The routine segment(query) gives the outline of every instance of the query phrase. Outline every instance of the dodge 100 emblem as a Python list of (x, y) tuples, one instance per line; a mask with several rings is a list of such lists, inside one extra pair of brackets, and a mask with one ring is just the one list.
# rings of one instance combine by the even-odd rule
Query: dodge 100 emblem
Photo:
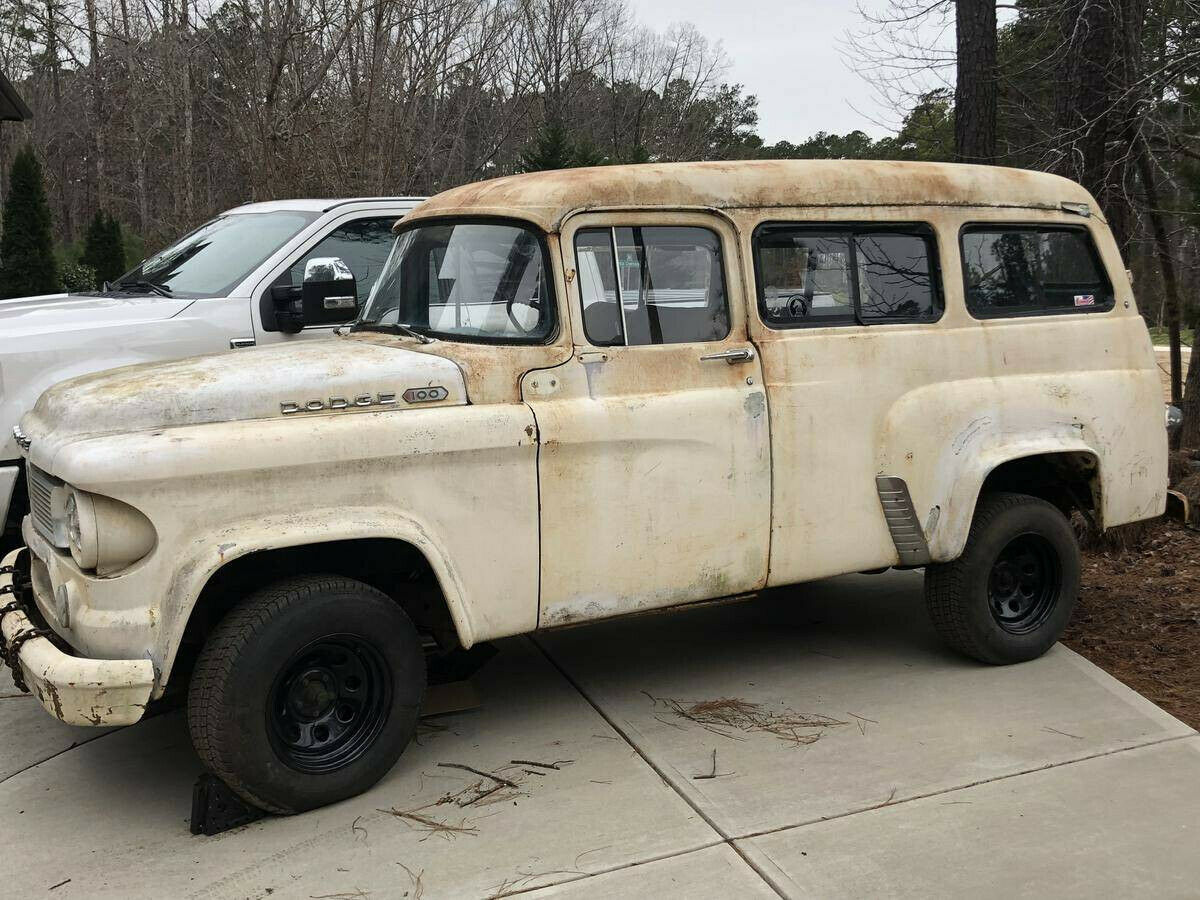
[(345, 410), (355, 408), (364, 408), (376, 406), (387, 406), (396, 404), (397, 396), (395, 392), (383, 392), (375, 394), (363, 394), (352, 398), (338, 397), (331, 397), (326, 400), (318, 399), (313, 399), (306, 402), (287, 402), (281, 403), (281, 413), (286, 415), (304, 412), (317, 412), (327, 410)]
[[(375, 394), (363, 394), (352, 398), (340, 397), (331, 397), (326, 400), (314, 399), (304, 402), (283, 402), (280, 406), (282, 414), (287, 415), (305, 412), (316, 412), (394, 406), (397, 402), (396, 392), (382, 392)], [(428, 386), (419, 388), (410, 388), (403, 393), (402, 398), (406, 403), (423, 403), (443, 400), (448, 397), (448, 390), (442, 386)]]
[(439, 401), (447, 398), (448, 394), (448, 390), (441, 386), (430, 386), (419, 388), (411, 388), (405, 391), (402, 396), (405, 401), (409, 403), (419, 403)]

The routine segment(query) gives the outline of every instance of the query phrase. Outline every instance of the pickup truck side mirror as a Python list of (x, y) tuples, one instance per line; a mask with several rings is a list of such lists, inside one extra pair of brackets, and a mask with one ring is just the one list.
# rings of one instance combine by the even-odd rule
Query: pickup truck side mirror
[(355, 318), (358, 311), (357, 286), (355, 277), (343, 260), (336, 257), (310, 259), (306, 264), (301, 295), (303, 321), (304, 325), (344, 323)]
[(339, 324), (351, 321), (357, 317), (358, 303), (356, 278), (342, 259), (336, 257), (313, 258), (306, 262), (302, 285), (278, 284), (270, 288), (263, 297), (262, 312), (263, 325), (268, 330), (296, 333), (306, 326)]

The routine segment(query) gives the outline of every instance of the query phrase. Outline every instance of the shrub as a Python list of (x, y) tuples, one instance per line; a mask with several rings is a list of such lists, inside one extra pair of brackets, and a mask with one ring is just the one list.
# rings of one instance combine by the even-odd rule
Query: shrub
[(27, 145), (17, 155), (12, 166), (9, 192), (3, 212), (0, 240), (0, 298), (10, 298), (58, 292), (61, 288), (51, 233), (51, 214), (47, 203), (41, 168), (31, 147)]

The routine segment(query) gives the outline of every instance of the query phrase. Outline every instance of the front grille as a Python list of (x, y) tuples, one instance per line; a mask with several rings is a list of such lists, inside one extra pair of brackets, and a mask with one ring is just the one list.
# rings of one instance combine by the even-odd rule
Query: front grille
[(63, 483), (58, 481), (31, 464), (27, 464), (26, 471), (32, 523), (38, 533), (57, 547), (52, 502), (52, 490)]

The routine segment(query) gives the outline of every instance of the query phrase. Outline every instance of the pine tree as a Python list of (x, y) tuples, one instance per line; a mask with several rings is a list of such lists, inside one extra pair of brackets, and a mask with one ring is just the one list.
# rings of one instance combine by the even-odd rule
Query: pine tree
[(569, 137), (567, 130), (560, 119), (556, 117), (549, 117), (538, 131), (531, 146), (521, 153), (520, 160), (522, 171), (529, 172), (568, 168), (575, 165), (575, 150)]
[(11, 171), (9, 192), (3, 212), (0, 240), (0, 298), (11, 298), (59, 292), (60, 284), (51, 231), (52, 221), (46, 198), (41, 167), (31, 147), (27, 145), (16, 156)]
[(80, 257), (80, 263), (92, 269), (97, 276), (97, 283), (102, 284), (106, 279), (100, 278), (99, 271), (103, 264), (105, 235), (105, 219), (102, 211), (97, 210), (90, 223), (85, 235), (84, 250)]
[(111, 267), (109, 276), (105, 280), (114, 281), (126, 272), (128, 268), (122, 227), (119, 221), (111, 215), (107, 215), (108, 244), (108, 256)]
[(581, 139), (574, 144), (573, 151), (573, 159), (571, 165), (581, 167), (590, 167), (606, 165), (608, 160), (601, 150), (588, 139)]
[(80, 261), (95, 271), (98, 284), (113, 282), (126, 271), (125, 252), (121, 227), (118, 221), (108, 213), (97, 211), (88, 228), (85, 240), (85, 248)]

